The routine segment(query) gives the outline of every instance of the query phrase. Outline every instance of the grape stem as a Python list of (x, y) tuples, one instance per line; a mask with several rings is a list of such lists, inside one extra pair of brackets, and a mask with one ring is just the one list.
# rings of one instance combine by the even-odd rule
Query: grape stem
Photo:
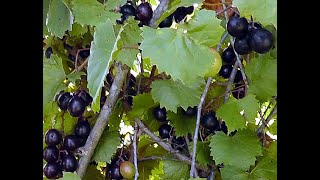
[(77, 72), (83, 69), (86, 64), (88, 63), (89, 57), (89, 55), (85, 60), (79, 67), (74, 69), (70, 74)]
[(75, 65), (75, 69), (78, 73), (79, 70), (78, 69), (78, 60), (79, 52), (86, 50), (90, 50), (90, 48), (85, 48), (83, 49), (78, 49), (76, 54)]
[(198, 137), (199, 128), (200, 124), (201, 110), (207, 93), (212, 79), (210, 76), (207, 81), (206, 86), (200, 100), (200, 102), (198, 106), (197, 118), (196, 123), (195, 131), (193, 141), (193, 145), (192, 160), (191, 166), (190, 175), (191, 178), (195, 176), (195, 168), (196, 152), (196, 148)]
[(277, 104), (276, 104), (268, 116), (264, 122), (266, 123), (262, 123), (260, 127), (256, 130), (256, 134), (260, 134), (264, 129), (266, 125), (271, 120), (273, 116), (277, 114)]
[(151, 20), (150, 21), (149, 26), (153, 28), (157, 28), (157, 26), (156, 22), (162, 15), (167, 9), (168, 8), (169, 0), (160, 0), (160, 3), (159, 4), (153, 13), (153, 16)]
[[(184, 162), (190, 165), (191, 165), (192, 162), (190, 158), (178, 152), (180, 151), (173, 149), (169, 143), (164, 142), (156, 135), (147, 128), (140, 119), (136, 118), (135, 117), (135, 121), (141, 130), (143, 131), (155, 141), (162, 147), (167, 151), (170, 153), (175, 154), (173, 155), (179, 159), (179, 160)], [(199, 164), (195, 164), (195, 167), (204, 171), (208, 171), (208, 168), (206, 167), (200, 166)]]
[(181, 161), (179, 159), (173, 158), (163, 157), (153, 156), (149, 156), (151, 157), (146, 157), (139, 159), (139, 162), (153, 160), (168, 160), (177, 161)]
[(110, 89), (109, 94), (107, 98), (105, 103), (102, 108), (95, 124), (91, 131), (89, 136), (87, 139), (86, 143), (83, 148), (85, 152), (85, 155), (80, 158), (77, 173), (80, 177), (82, 179), (90, 162), (93, 155), (95, 149), (104, 130), (110, 118), (112, 110), (116, 103), (128, 71), (128, 67), (126, 65), (122, 65), (120, 62), (116, 62), (115, 67), (117, 68), (117, 72), (113, 82)]
[(217, 46), (216, 50), (219, 52), (222, 44), (228, 36), (229, 35), (227, 31), (223, 34), (223, 35), (218, 45)]

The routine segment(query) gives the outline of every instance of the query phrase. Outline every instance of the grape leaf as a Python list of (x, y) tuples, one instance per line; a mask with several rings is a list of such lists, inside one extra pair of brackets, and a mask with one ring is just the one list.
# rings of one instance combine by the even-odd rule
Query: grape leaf
[[(199, 164), (205, 166), (213, 162), (211, 155), (210, 157), (210, 152), (209, 141), (204, 142), (198, 141), (197, 144), (196, 155), (196, 159)], [(189, 151), (192, 152), (193, 146), (193, 142), (191, 142), (189, 146)]]
[(157, 106), (158, 104), (159, 103), (155, 103), (150, 93), (143, 93), (145, 94), (140, 94), (136, 96), (133, 96), (133, 102), (132, 111), (129, 112), (129, 113), (132, 117), (136, 117), (138, 118), (145, 114), (149, 109)]
[[(93, 111), (96, 112), (100, 110), (100, 94), (103, 83), (107, 74), (109, 70), (109, 67), (114, 58), (113, 59), (113, 54), (117, 49), (116, 44), (120, 37), (119, 34), (115, 35), (112, 23), (109, 19), (105, 22), (97, 26), (94, 35), (94, 39), (91, 46), (90, 50), (90, 54), (88, 62), (88, 67), (87, 71), (88, 73), (87, 77), (88, 85), (89, 92), (93, 99), (92, 105), (91, 106)], [(121, 33), (121, 31), (118, 32)]]
[[(119, 52), (117, 55), (117, 60), (122, 62), (127, 65), (131, 68), (133, 68), (133, 63), (137, 58), (137, 54), (139, 53), (138, 46), (138, 42), (139, 44), (142, 40), (142, 36), (140, 35), (142, 32), (138, 25), (138, 22), (131, 17), (125, 22), (127, 22), (123, 27), (124, 30), (120, 33), (121, 38), (118, 42), (118, 46)], [(130, 48), (132, 47), (138, 47), (136, 48)]]
[(252, 15), (255, 21), (259, 22), (263, 25), (273, 24), (276, 28), (277, 26), (277, 0), (233, 0), (232, 4), (238, 8), (240, 13), (241, 13), (241, 16), (244, 16), (250, 19), (251, 14)]
[(189, 165), (183, 162), (177, 161), (168, 160), (164, 160), (162, 161), (163, 165), (164, 174), (162, 178), (165, 179), (171, 180), (174, 179), (176, 180), (184, 178), (184, 179), (188, 179), (189, 175)]
[(162, 124), (161, 122), (154, 118), (153, 112), (154, 108), (150, 108), (147, 112), (143, 117), (142, 120), (147, 127), (152, 131), (156, 132)]
[(187, 180), (207, 180), (207, 178), (190, 178)]
[[(78, 118), (77, 117), (73, 117), (67, 112), (65, 113), (64, 114), (64, 121), (63, 119), (64, 125), (64, 134), (68, 135), (69, 134), (73, 134), (74, 132), (75, 127), (78, 121)], [(62, 116), (60, 116), (59, 118), (60, 120)]]
[(224, 168), (222, 168), (220, 169), (222, 178), (224, 180), (246, 180), (250, 179), (249, 177), (249, 173), (248, 173), (244, 170), (242, 170), (234, 166), (226, 165), (225, 164)]
[(111, 162), (111, 159), (116, 152), (117, 148), (120, 144), (120, 136), (118, 132), (116, 131), (104, 131), (100, 139), (93, 155), (92, 160), (97, 161), (103, 161), (109, 163)]
[(163, 20), (175, 11), (178, 7), (183, 6), (190, 6), (194, 4), (199, 4), (199, 6), (201, 6), (202, 0), (171, 0), (168, 5), (168, 9), (167, 10), (156, 22), (158, 24), (160, 24), (162, 21)]
[(176, 81), (179, 79), (185, 84), (192, 84), (196, 82), (200, 75), (202, 78), (209, 70), (214, 62), (214, 55), (207, 46), (201, 45), (189, 38), (182, 30), (178, 30), (170, 28), (155, 29), (148, 27), (144, 26), (142, 35), (144, 39), (139, 47), (142, 49), (142, 57), (151, 59), (152, 64), (157, 65), (159, 72), (165, 72), (169, 75)]
[(157, 168), (156, 165), (152, 171), (151, 171), (152, 173), (149, 177), (149, 179), (156, 180), (161, 180), (160, 176), (161, 177), (162, 177), (164, 173), (163, 168), (163, 164), (160, 160), (159, 165)]
[(139, 175), (139, 179), (145, 179), (145, 180), (149, 179), (149, 176), (152, 175), (152, 171), (154, 168), (155, 167), (159, 166), (159, 160), (151, 160), (147, 161), (143, 161), (138, 163), (138, 169)]
[(69, 81), (74, 82), (78, 79), (80, 79), (81, 74), (82, 75), (86, 75), (84, 72), (80, 71), (81, 72), (76, 72), (68, 74), (66, 77)]
[(75, 173), (67, 172), (63, 172), (63, 178), (62, 176), (61, 180), (81, 180), (79, 176)]
[(108, 122), (109, 126), (109, 129), (110, 131), (115, 130), (119, 130), (121, 119), (122, 118), (118, 115), (121, 113), (122, 107), (122, 103), (120, 102), (118, 102), (113, 109), (111, 113), (111, 114), (110, 118)]
[(72, 7), (73, 13), (75, 17), (75, 21), (82, 25), (86, 25), (97, 26), (102, 23), (104, 23), (109, 19), (111, 22), (115, 22), (121, 15), (120, 13), (112, 12), (111, 10), (115, 8), (114, 6), (115, 2), (113, 1), (109, 6), (107, 2), (104, 6), (104, 4), (102, 4), (95, 0), (76, 0), (72, 1)]
[(274, 121), (269, 127), (269, 131), (271, 134), (276, 135), (277, 133), (277, 121)]
[(181, 25), (180, 27), (187, 30), (187, 35), (195, 41), (200, 43), (201, 45), (205, 45), (210, 47), (214, 46), (220, 42), (221, 36), (222, 36), (224, 32), (224, 28), (220, 26), (220, 24), (221, 20), (217, 18), (214, 11), (208, 10), (199, 10), (201, 11), (196, 11), (194, 17), (187, 23)]
[(105, 3), (106, 5), (105, 6), (109, 8), (107, 9), (113, 9), (117, 7), (119, 7), (127, 3), (127, 0), (109, 0)]
[(170, 111), (167, 112), (167, 119), (170, 120), (171, 123), (175, 130), (175, 135), (178, 136), (183, 136), (188, 134), (189, 132), (192, 136), (194, 134), (194, 130), (196, 125), (196, 116), (191, 117), (183, 115), (183, 110), (180, 108), (179, 107), (177, 113), (174, 113)]
[(72, 26), (72, 30), (70, 32), (69, 30), (69, 35), (72, 36), (81, 36), (85, 34), (88, 30), (88, 27), (85, 25), (83, 26), (78, 23), (74, 23)]
[(246, 170), (249, 169), (250, 165), (254, 165), (257, 156), (262, 156), (262, 148), (258, 139), (255, 133), (249, 130), (245, 129), (244, 130), (240, 130), (232, 137), (228, 136), (222, 132), (218, 132), (213, 136), (209, 145), (211, 148), (211, 155), (217, 164), (221, 164), (234, 166), (242, 170)]
[[(254, 95), (250, 94), (248, 95), (242, 99), (238, 100), (234, 98), (230, 98), (227, 102), (220, 107), (216, 113), (216, 116), (221, 118), (225, 120), (227, 127), (228, 125), (228, 133), (232, 132), (232, 131), (244, 128), (245, 126), (246, 121), (250, 122), (251, 123), (255, 123), (255, 118), (259, 109), (259, 104), (258, 100), (256, 100)], [(244, 109), (244, 116), (241, 115), (240, 112), (243, 111)]]
[(49, 8), (50, 2), (50, 0), (43, 0), (43, 32), (45, 35), (49, 35), (48, 30), (46, 26), (46, 20)]
[(247, 93), (250, 94), (255, 94), (257, 99), (261, 102), (264, 102), (269, 100), (272, 96), (276, 95), (277, 91), (277, 61), (271, 57), (269, 53), (267, 53), (251, 60), (250, 65), (249, 63), (246, 67), (245, 72), (250, 82), (250, 86)]
[(88, 167), (85, 174), (83, 178), (83, 180), (103, 180), (105, 179), (103, 175), (101, 173), (97, 168), (96, 166), (92, 165), (88, 165)]
[(65, 80), (65, 76), (66, 76), (63, 68), (62, 59), (53, 53), (50, 58), (50, 59), (43, 58), (43, 105), (47, 104), (49, 101), (53, 100), (55, 95), (62, 90), (63, 90), (67, 87), (63, 84), (63, 80)]
[(52, 0), (50, 4), (47, 16), (46, 23), (48, 30), (54, 35), (60, 38), (62, 38), (65, 33), (66, 30), (71, 30), (74, 17), (73, 16), (71, 12), (65, 4), (60, 0)]
[[(184, 85), (180, 80), (174, 81), (171, 79), (168, 80), (158, 80), (153, 82), (150, 87), (152, 88), (151, 92), (152, 98), (153, 98), (155, 102), (159, 102), (161, 108), (164, 107), (168, 110), (169, 110), (175, 113), (177, 112), (177, 108), (180, 106), (185, 110), (190, 106), (192, 107), (198, 105), (200, 98), (202, 92), (200, 88), (200, 80), (199, 83), (193, 86), (190, 86)], [(203, 82), (202, 80), (201, 83)]]

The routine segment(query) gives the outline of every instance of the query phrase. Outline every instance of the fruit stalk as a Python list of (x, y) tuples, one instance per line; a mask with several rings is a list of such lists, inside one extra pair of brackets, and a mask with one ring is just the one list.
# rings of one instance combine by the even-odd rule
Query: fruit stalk
[(135, 171), (134, 180), (138, 180), (139, 174), (138, 170), (137, 155), (137, 138), (138, 126), (136, 121), (135, 123), (134, 131), (133, 142), (134, 157), (134, 161)]
[(117, 68), (117, 72), (113, 82), (110, 89), (110, 93), (107, 98), (105, 103), (101, 110), (101, 111), (93, 128), (92, 129), (84, 147), (83, 148), (85, 155), (80, 158), (79, 162), (79, 166), (77, 170), (77, 173), (80, 177), (82, 179), (86, 171), (88, 165), (91, 159), (95, 149), (102, 134), (107, 124), (114, 106), (118, 99), (119, 94), (122, 86), (123, 86), (124, 82), (126, 76), (128, 71), (128, 67), (126, 65), (122, 65), (120, 62), (116, 62), (115, 67)]
[(153, 28), (156, 28), (157, 26), (156, 22), (162, 15), (167, 9), (168, 8), (169, 0), (160, 0), (160, 3), (159, 4), (155, 10), (153, 14), (153, 16), (151, 20), (150, 21), (149, 26)]
[[(174, 154), (178, 159), (190, 165), (191, 165), (192, 162), (190, 158), (180, 153), (179, 152), (179, 151), (172, 148), (170, 144), (165, 142), (152, 132), (146, 127), (140, 119), (135, 118), (135, 121), (141, 130), (143, 131), (167, 151), (170, 153)], [(200, 165), (196, 163), (195, 166), (198, 169), (200, 169), (204, 171), (208, 171), (208, 168), (206, 167), (200, 166)]]
[(212, 79), (210, 76), (207, 81), (206, 86), (200, 100), (200, 102), (198, 106), (197, 118), (196, 123), (195, 132), (193, 140), (193, 145), (192, 160), (190, 172), (190, 177), (193, 178), (195, 174), (195, 166), (196, 152), (196, 148), (198, 137), (199, 128), (200, 124), (201, 112), (202, 107), (207, 93)]
[(269, 124), (268, 123), (272, 118), (273, 116), (277, 114), (277, 104), (276, 104), (268, 116), (264, 123), (262, 123), (260, 127), (256, 130), (256, 134), (260, 134), (263, 130), (265, 126), (265, 124)]

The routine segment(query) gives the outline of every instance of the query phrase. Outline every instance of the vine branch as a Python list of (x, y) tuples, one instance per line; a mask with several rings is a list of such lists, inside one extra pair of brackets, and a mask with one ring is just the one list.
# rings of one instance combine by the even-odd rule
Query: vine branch
[(80, 177), (82, 179), (85, 173), (89, 163), (93, 155), (94, 151), (103, 132), (111, 115), (114, 106), (117, 101), (122, 85), (123, 87), (125, 77), (126, 77), (128, 71), (128, 67), (126, 65), (122, 65), (120, 62), (116, 62), (115, 67), (117, 68), (117, 72), (113, 82), (111, 86), (109, 94), (104, 105), (101, 110), (101, 111), (93, 128), (90, 133), (89, 137), (87, 139), (86, 143), (83, 148), (84, 152), (85, 150), (85, 155), (80, 158), (79, 162), (79, 166), (77, 170), (77, 173)]
[[(142, 131), (143, 131), (155, 141), (167, 151), (170, 153), (174, 154), (174, 156), (178, 158), (180, 160), (190, 165), (191, 165), (192, 162), (190, 158), (180, 153), (177, 150), (173, 149), (169, 143), (164, 142), (157, 136), (146, 127), (140, 119), (135, 118), (135, 121), (138, 125)], [(208, 171), (209, 170), (205, 167), (203, 167), (198, 164), (196, 164), (195, 167), (204, 171)]]
[(157, 26), (156, 22), (162, 15), (167, 9), (168, 8), (169, 0), (160, 0), (160, 3), (159, 4), (153, 13), (153, 16), (151, 20), (150, 21), (149, 26), (153, 28), (156, 28)]
[(277, 114), (277, 104), (276, 104), (268, 116), (264, 122), (266, 123), (262, 123), (260, 127), (256, 130), (256, 134), (260, 134), (268, 123), (272, 118), (273, 116)]
[(135, 171), (134, 180), (138, 180), (139, 174), (138, 170), (137, 155), (137, 138), (138, 126), (136, 122), (135, 123), (134, 131), (133, 142), (134, 157), (134, 161)]
[(196, 148), (198, 137), (199, 128), (200, 124), (201, 110), (207, 93), (212, 79), (210, 76), (207, 81), (206, 86), (200, 100), (200, 102), (198, 106), (197, 118), (196, 123), (195, 132), (193, 140), (193, 145), (192, 160), (190, 173), (190, 177), (194, 177), (195, 173), (195, 166), (196, 152)]

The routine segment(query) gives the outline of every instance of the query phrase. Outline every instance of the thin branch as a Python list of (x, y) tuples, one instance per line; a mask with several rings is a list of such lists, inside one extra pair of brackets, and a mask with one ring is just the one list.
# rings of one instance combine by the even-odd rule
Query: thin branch
[(161, 0), (159, 5), (157, 7), (153, 13), (153, 16), (151, 20), (150, 21), (149, 26), (155, 28), (157, 27), (156, 21), (158, 20), (167, 9), (168, 8), (169, 0)]
[(138, 180), (139, 174), (138, 169), (137, 154), (137, 136), (138, 126), (136, 122), (135, 123), (134, 131), (133, 142), (134, 157), (134, 161), (135, 171), (134, 180)]
[(69, 74), (74, 73), (78, 70), (78, 71), (82, 70), (87, 63), (88, 63), (89, 57), (89, 55), (85, 60), (79, 67), (74, 69), (74, 70)]
[[(173, 149), (169, 143), (164, 142), (157, 136), (146, 127), (140, 120), (136, 118), (135, 120), (142, 131), (143, 131), (154, 140), (167, 151), (170, 153), (174, 154), (174, 156), (178, 158), (180, 160), (191, 165), (191, 163), (192, 163), (190, 158), (178, 152), (180, 151)], [(204, 171), (208, 171), (208, 169), (207, 167), (203, 167), (198, 164), (196, 164), (195, 167)]]
[(219, 52), (222, 44), (228, 36), (229, 35), (227, 31), (223, 34), (223, 35), (218, 45), (217, 46), (216, 50)]
[(193, 140), (193, 144), (192, 161), (190, 173), (190, 177), (194, 177), (195, 173), (195, 169), (196, 153), (196, 148), (198, 137), (199, 128), (200, 124), (201, 110), (207, 93), (212, 79), (210, 76), (207, 81), (206, 86), (200, 100), (200, 102), (198, 106), (197, 118), (196, 123), (195, 132)]
[(262, 123), (260, 127), (256, 130), (256, 134), (260, 134), (264, 129), (266, 125), (264, 124), (268, 124), (268, 123), (272, 118), (273, 116), (277, 114), (277, 104), (276, 104), (268, 116), (265, 121), (265, 123)]
[(117, 72), (113, 82), (111, 86), (109, 94), (104, 105), (101, 110), (99, 115), (93, 128), (90, 133), (89, 137), (87, 139), (86, 143), (83, 148), (85, 152), (84, 156), (80, 158), (79, 162), (79, 166), (77, 170), (77, 173), (80, 177), (82, 179), (86, 171), (88, 165), (93, 155), (94, 151), (103, 132), (106, 126), (111, 115), (112, 110), (116, 103), (122, 86), (123, 86), (125, 77), (126, 76), (128, 71), (128, 67), (126, 65), (122, 65), (120, 62), (116, 62), (115, 65), (117, 69)]
[(86, 50), (90, 50), (90, 48), (85, 48), (83, 49), (78, 49), (76, 54), (75, 65), (75, 69), (77, 72), (81, 70), (78, 70), (78, 61), (79, 53), (82, 51)]
[(151, 156), (149, 157), (145, 157), (138, 160), (139, 162), (153, 160), (167, 160), (180, 161), (180, 160), (175, 158), (161, 157), (155, 156)]
[(239, 66), (239, 62), (237, 61), (236, 61), (233, 67), (231, 74), (230, 74), (227, 86), (225, 95), (224, 99), (224, 103), (226, 103), (228, 101), (231, 91), (232, 86), (234, 81), (238, 66)]

